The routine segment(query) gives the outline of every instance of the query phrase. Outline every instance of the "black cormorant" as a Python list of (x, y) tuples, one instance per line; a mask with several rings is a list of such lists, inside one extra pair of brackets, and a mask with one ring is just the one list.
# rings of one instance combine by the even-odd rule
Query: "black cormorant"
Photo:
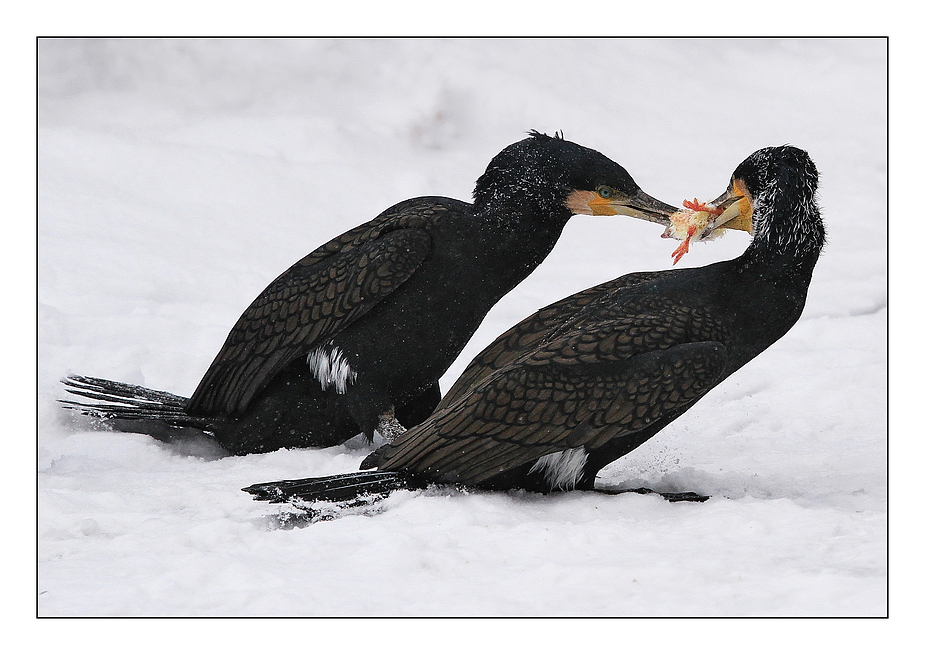
[(231, 454), (262, 452), (288, 447), (336, 445), (362, 432), (371, 440), (375, 429), (390, 437), (426, 419), (441, 399), (438, 383), (493, 305), (535, 269), (551, 251), (567, 221), (574, 214), (634, 216), (666, 225), (674, 208), (644, 194), (625, 169), (602, 154), (561, 138), (532, 132), (529, 137), (500, 151), (476, 183), (473, 204), (440, 196), (406, 200), (316, 249), (273, 281), (242, 314), (191, 398), (95, 378), (72, 376), (64, 380), (69, 392), (104, 403), (90, 404), (67, 401), (67, 406), (97, 417), (118, 430), (146, 433), (166, 441), (182, 434), (209, 434)]
[(518, 488), (544, 492), (573, 489), (592, 490), (599, 470), (641, 445), (690, 408), (711, 389), (783, 336), (801, 316), (813, 269), (825, 241), (825, 230), (816, 204), (817, 170), (805, 151), (783, 145), (756, 151), (736, 168), (726, 193), (711, 204), (718, 215), (710, 229), (726, 224), (743, 227), (753, 235), (750, 245), (740, 257), (698, 268), (629, 274), (554, 303), (514, 326), (477, 356), (427, 420), (371, 454), (361, 466), (378, 470), (314, 479), (258, 484), (244, 489), (260, 500), (350, 500), (362, 494), (433, 483), (453, 483), (491, 489)]

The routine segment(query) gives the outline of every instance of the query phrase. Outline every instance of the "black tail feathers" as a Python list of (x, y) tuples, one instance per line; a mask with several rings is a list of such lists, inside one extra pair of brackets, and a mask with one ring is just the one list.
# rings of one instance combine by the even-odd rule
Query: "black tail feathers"
[(246, 492), (252, 494), (256, 500), (268, 501), (272, 503), (279, 503), (296, 500), (306, 503), (317, 501), (348, 502), (371, 496), (380, 498), (398, 489), (420, 489), (427, 485), (402, 472), (386, 471), (361, 471), (354, 473), (350, 473), (324, 477), (280, 481), (255, 484), (242, 489)]
[(58, 400), (64, 407), (98, 419), (121, 430), (151, 432), (153, 427), (192, 428), (205, 432), (210, 430), (212, 421), (204, 417), (189, 416), (184, 409), (189, 399), (166, 392), (153, 390), (138, 386), (97, 378), (81, 376), (70, 376), (62, 380), (67, 392), (81, 397), (104, 402), (98, 403), (85, 403), (72, 400)]

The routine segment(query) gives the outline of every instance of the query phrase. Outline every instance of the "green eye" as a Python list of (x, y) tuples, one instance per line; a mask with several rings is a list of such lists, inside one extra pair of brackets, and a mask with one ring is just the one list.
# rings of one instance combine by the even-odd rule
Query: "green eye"
[(601, 198), (608, 199), (614, 196), (615, 194), (614, 190), (611, 187), (604, 185), (598, 187), (596, 191)]

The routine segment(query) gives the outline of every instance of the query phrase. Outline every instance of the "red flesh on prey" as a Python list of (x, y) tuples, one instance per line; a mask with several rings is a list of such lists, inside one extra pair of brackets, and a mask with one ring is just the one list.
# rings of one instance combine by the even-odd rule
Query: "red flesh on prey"
[[(720, 209), (713, 208), (701, 202), (695, 197), (693, 201), (683, 200), (683, 207), (694, 212), (706, 212), (716, 216), (722, 213)], [(680, 260), (689, 250), (690, 243), (692, 238), (696, 232), (696, 226), (689, 226), (686, 238), (672, 254), (674, 259), (673, 264), (677, 264)]]

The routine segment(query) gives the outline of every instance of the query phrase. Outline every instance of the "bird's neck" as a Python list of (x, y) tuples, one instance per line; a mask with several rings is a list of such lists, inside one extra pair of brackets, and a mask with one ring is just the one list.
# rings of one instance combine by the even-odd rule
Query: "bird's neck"
[(472, 244), (478, 244), (477, 258), (481, 267), (494, 271), (493, 278), (504, 293), (517, 284), (533, 271), (552, 251), (571, 215), (566, 209), (558, 215), (548, 213), (544, 215), (526, 210), (522, 207), (511, 207), (507, 206), (486, 211), (476, 211), (472, 225)]
[(825, 242), (825, 233), (818, 209), (810, 193), (798, 194), (775, 193), (773, 189), (755, 202), (754, 236), (750, 245), (738, 260), (743, 270), (756, 270), (764, 277), (770, 278), (782, 276), (796, 278), (811, 274)]
[(529, 203), (489, 203), (483, 206), (475, 205), (476, 226), (483, 231), (486, 238), (498, 240), (499, 245), (508, 243), (515, 248), (528, 247), (532, 245), (541, 250), (551, 250), (572, 214), (561, 204), (552, 208), (547, 207), (533, 206)]

